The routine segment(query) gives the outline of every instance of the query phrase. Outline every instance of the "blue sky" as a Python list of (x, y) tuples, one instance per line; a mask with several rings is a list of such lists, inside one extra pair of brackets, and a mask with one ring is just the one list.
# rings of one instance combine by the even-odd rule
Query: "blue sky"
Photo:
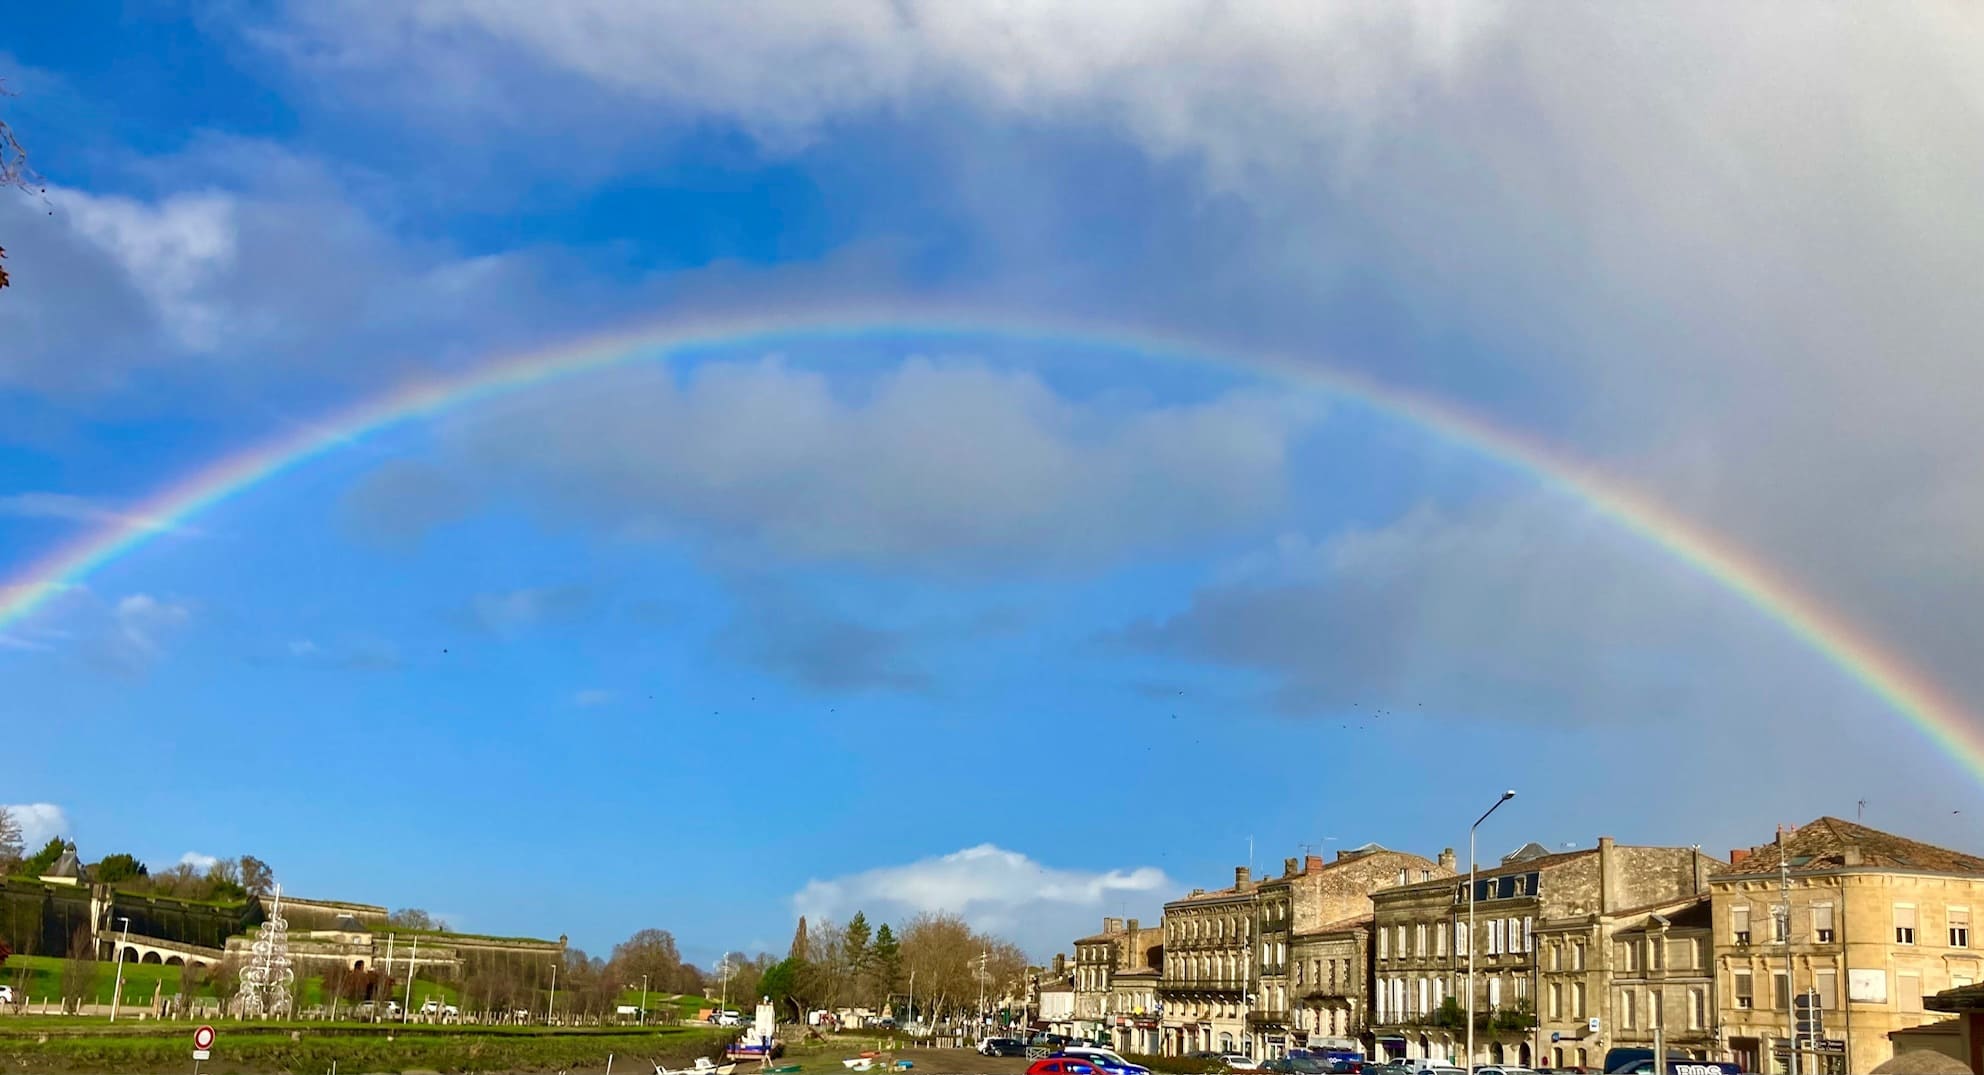
[[(1975, 850), (1976, 778), (1766, 616), (1575, 502), (1406, 423), (1220, 362), (1169, 364), (1124, 345), (897, 332), (721, 347), (560, 381), (373, 433), (231, 498), (109, 565), (0, 638), (13, 759), (0, 798), (97, 855), (258, 854), (297, 892), (430, 908), (475, 931), (566, 935), (597, 952), (643, 926), (671, 928), (692, 958), (783, 943), (794, 916), (956, 909), (1046, 955), (1107, 913), (1137, 915), (1242, 863), (1372, 841), (1432, 853), (1508, 786), (1522, 792), (1485, 846), (1623, 840), (1734, 847), (1827, 812)], [(1879, 18), (1694, 8), (1663, 17), (1397, 5), (1116, 6), (426, 3), (44, 5), (9, 20), (0, 106), (48, 188), (0, 198), (11, 286), (0, 297), (0, 562), (9, 573), (217, 460), (402, 384), (641, 323), (869, 305), (972, 307), (993, 323), (1065, 317), (1205, 341), (1208, 353), (1270, 351), (1446, 399), (1609, 472), (1766, 561), (1921, 668), (1972, 712), (1984, 710), (1976, 397), (1984, 221), (1968, 191), (1984, 157), (1977, 12), (1928, 4)]]

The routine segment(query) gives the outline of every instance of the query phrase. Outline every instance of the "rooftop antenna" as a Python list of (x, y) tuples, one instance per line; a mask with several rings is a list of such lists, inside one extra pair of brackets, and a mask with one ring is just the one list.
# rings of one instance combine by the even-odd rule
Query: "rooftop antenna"
[(1248, 838), (1248, 863), (1250, 876), (1254, 865), (1254, 837), (1250, 834)]
[(1867, 800), (1863, 798), (1856, 801), (1856, 821), (1864, 821), (1864, 812), (1867, 805)]

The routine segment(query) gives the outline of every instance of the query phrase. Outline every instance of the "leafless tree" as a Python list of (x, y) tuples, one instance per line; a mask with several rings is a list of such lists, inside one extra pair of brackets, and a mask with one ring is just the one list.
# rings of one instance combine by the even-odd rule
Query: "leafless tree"
[[(25, 854), (22, 827), (5, 806), (0, 806), (0, 876), (10, 873), (21, 861)], [(0, 283), (4, 283), (4, 270), (0, 270)]]
[[(30, 165), (27, 153), (10, 126), (4, 119), (0, 119), (0, 186), (11, 187), (45, 197), (46, 191), (39, 176)], [(4, 267), (0, 267), (0, 289), (9, 285), (9, 277)], [(13, 96), (12, 92), (0, 83), (0, 96)], [(0, 260), (5, 258), (5, 248), (0, 246)]]

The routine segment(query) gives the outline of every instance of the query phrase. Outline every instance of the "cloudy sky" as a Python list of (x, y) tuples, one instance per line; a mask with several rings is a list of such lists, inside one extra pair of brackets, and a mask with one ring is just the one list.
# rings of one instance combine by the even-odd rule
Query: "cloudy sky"
[[(0, 198), (0, 569), (15, 584), (37, 558), (112, 526), (149, 525), (153, 536), (0, 629), (11, 766), (0, 796), (96, 856), (259, 855), (298, 892), (446, 909), (466, 928), (570, 936), (596, 950), (646, 925), (673, 929), (692, 958), (788, 934), (793, 915), (957, 909), (1047, 954), (1105, 914), (1139, 915), (1242, 864), (1375, 841), (1428, 853), (1455, 844), (1502, 787), (1520, 789), (1485, 846), (1622, 840), (1734, 847), (1827, 813), (1977, 850), (1978, 776), (1783, 623), (1552, 484), (1302, 375), (1327, 370), (1443, 401), (1650, 498), (1783, 577), (1974, 714), (1984, 712), (1984, 441), (1983, 282), (1984, 15), (1971, 5), (1529, 8), (1482, 4), (611, 3), (156, 2), (16, 11), (0, 49), (1, 108), (43, 181)], [(545, 382), (355, 436), (193, 515), (144, 518), (151, 497), (228, 458), (404, 386), (597, 336), (710, 318), (822, 324), (769, 342), (730, 341)], [(972, 311), (970, 331), (843, 326), (845, 310)], [(1150, 355), (1147, 339), (1192, 340), (1193, 359)]]

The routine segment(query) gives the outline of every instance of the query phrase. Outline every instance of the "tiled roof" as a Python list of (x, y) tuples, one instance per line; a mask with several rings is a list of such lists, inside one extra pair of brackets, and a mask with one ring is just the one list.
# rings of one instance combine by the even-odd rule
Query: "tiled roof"
[[(1597, 847), (1563, 852), (1492, 867), (1477, 865), (1475, 876), (1480, 880), (1523, 874), (1569, 862), (1583, 857), (1598, 855)], [(1454, 877), (1441, 878), (1378, 890), (1372, 896), (1379, 897), (1398, 892), (1424, 891), (1434, 888), (1452, 888), (1457, 885), (1464, 885), (1468, 879), (1468, 872), (1461, 868)]]
[(1859, 866), (1917, 870), (1939, 873), (1984, 875), (1984, 858), (1946, 849), (1832, 817), (1824, 817), (1784, 835), (1781, 849), (1776, 841), (1753, 848), (1747, 857), (1716, 876), (1746, 875), (1778, 873), (1781, 854), (1792, 870), (1819, 870), (1843, 867), (1848, 849), (1858, 850)]

